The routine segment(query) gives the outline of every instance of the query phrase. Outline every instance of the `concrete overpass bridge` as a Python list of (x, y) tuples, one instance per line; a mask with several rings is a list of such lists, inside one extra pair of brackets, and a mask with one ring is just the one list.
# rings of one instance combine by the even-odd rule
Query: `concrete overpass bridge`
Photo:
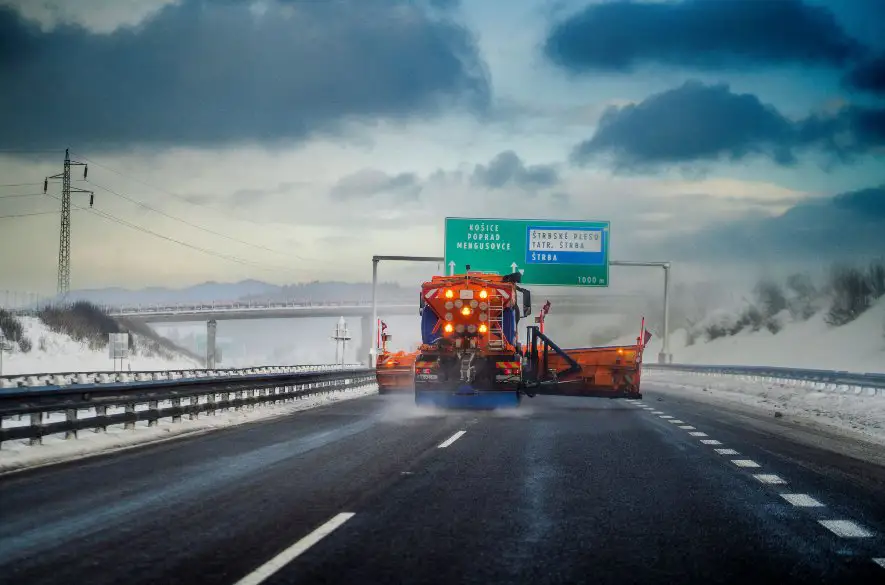
[[(301, 301), (273, 302), (267, 301), (237, 302), (212, 301), (203, 303), (109, 306), (101, 307), (110, 316), (139, 322), (156, 324), (230, 320), (310, 318), (361, 318), (361, 332), (358, 355), (367, 355), (371, 346), (372, 329), (371, 325), (372, 305), (371, 301), (358, 300), (337, 302), (321, 301)], [(556, 314), (574, 315), (608, 313), (621, 313), (625, 311), (641, 311), (645, 306), (646, 298), (637, 294), (618, 295), (600, 294), (583, 296), (571, 295), (533, 295), (533, 314), (537, 314), (544, 302), (550, 300)], [(395, 301), (378, 304), (378, 314), (381, 318), (403, 315), (413, 315), (418, 318), (418, 302)]]

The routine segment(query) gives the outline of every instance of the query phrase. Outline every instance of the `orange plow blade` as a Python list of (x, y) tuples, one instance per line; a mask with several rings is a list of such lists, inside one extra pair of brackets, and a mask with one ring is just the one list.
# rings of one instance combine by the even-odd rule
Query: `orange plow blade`
[(401, 351), (396, 353), (383, 353), (378, 356), (376, 367), (376, 376), (379, 394), (394, 392), (414, 392), (414, 368), (417, 352), (405, 352)]

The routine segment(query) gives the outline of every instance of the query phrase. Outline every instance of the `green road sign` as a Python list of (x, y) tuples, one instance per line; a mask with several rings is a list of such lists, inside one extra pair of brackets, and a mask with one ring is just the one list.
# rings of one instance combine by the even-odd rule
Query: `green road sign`
[(472, 218), (445, 218), (445, 263), (448, 273), (464, 273), (468, 265), (471, 271), (489, 272), (503, 275), (519, 271), (525, 284), (563, 286), (607, 287), (609, 278), (609, 245), (610, 223), (606, 221), (540, 220)]

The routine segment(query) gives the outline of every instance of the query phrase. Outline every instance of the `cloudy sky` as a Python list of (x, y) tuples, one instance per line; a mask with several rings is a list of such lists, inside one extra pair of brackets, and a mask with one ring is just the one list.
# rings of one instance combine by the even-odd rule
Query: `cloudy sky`
[[(371, 278), (371, 254), (441, 255), (445, 215), (611, 220), (613, 259), (665, 259), (696, 265), (810, 263), (885, 253), (885, 4), (878, 0), (757, 0), (617, 1), (556, 0), (0, 0), (0, 289), (52, 293), (55, 289), (60, 185), (53, 183), (43, 197), (43, 177), (60, 172), (66, 147), (76, 161), (90, 163), (87, 181), (76, 168), (74, 186), (95, 192), (94, 208), (88, 210), (89, 195), (76, 195), (72, 234), (72, 287), (177, 285), (254, 278), (276, 283), (332, 279), (352, 281)], [(389, 267), (385, 276), (405, 279), (411, 269)]]

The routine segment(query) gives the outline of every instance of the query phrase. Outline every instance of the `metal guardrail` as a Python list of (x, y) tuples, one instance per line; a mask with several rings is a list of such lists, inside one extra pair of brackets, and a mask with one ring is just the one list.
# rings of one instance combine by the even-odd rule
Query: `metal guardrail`
[(845, 371), (790, 368), (763, 366), (694, 365), (684, 364), (662, 364), (644, 363), (643, 368), (649, 370), (674, 371), (701, 375), (720, 376), (733, 376), (754, 381), (766, 380), (809, 386), (816, 390), (833, 391), (849, 394), (885, 397), (885, 374), (877, 373), (856, 373)]
[(262, 374), (272, 374), (311, 372), (363, 368), (360, 364), (321, 364), (317, 365), (263, 366), (244, 368), (205, 369), (193, 368), (167, 370), (125, 371), (61, 372), (23, 374), (0, 376), (0, 392), (6, 388), (29, 387), (33, 388), (44, 387), (61, 387), (75, 385), (123, 383), (143, 382), (153, 380), (175, 380), (195, 378), (213, 378)]
[[(179, 422), (186, 413), (193, 420), (202, 412), (212, 413), (262, 403), (275, 403), (289, 401), (320, 393), (336, 392), (375, 383), (375, 369), (360, 367), (324, 371), (310, 370), (279, 372), (266, 371), (228, 375), (101, 383), (75, 384), (64, 386), (19, 387), (0, 390), (0, 442), (12, 440), (29, 439), (31, 445), (41, 444), (43, 436), (64, 432), (67, 439), (77, 438), (77, 431), (91, 429), (101, 432), (111, 425), (123, 424), (125, 429), (134, 429), (137, 421), (148, 421), (148, 426), (156, 426), (161, 418), (172, 418), (172, 423)], [(3, 426), (4, 418), (30, 416), (29, 425)], [(64, 412), (64, 421), (46, 422), (45, 415)], [(94, 411), (93, 415), (82, 419), (79, 415), (83, 410)], [(122, 408), (123, 412), (108, 415), (108, 408)], [(137, 406), (147, 404), (147, 409), (137, 410)], [(160, 402), (169, 403), (161, 407)]]

